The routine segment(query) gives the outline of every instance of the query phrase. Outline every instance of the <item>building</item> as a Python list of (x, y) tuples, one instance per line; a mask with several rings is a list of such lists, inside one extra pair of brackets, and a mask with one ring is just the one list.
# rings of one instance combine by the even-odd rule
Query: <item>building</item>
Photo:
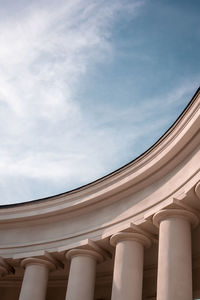
[(132, 162), (111, 174), (78, 189), (42, 200), (38, 200), (27, 203), (0, 207), (0, 300), (58, 300), (93, 300), (154, 300), (190, 300), (200, 298), (200, 132), (200, 90), (199, 88), (185, 110), (174, 124), (162, 137), (158, 142), (142, 155)]

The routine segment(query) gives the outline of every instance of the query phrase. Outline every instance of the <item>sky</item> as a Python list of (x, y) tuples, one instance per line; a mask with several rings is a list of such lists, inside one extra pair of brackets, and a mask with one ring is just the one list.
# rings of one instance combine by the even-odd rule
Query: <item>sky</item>
[(137, 157), (155, 143), (177, 118), (192, 98), (200, 83), (200, 0), (172, 0), (39, 0), (0, 0), (0, 195), (0, 205), (24, 202), (65, 192), (93, 181), (121, 167)]

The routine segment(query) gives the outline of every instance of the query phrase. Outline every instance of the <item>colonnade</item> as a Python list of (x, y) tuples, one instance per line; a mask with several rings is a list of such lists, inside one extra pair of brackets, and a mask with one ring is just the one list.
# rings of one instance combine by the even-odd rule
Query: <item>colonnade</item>
[[(199, 222), (198, 218), (193, 212), (180, 209), (165, 209), (160, 211), (153, 216), (153, 224), (159, 228), (158, 272), (157, 285), (157, 300), (192, 300), (192, 262), (191, 239), (191, 228), (196, 226)], [(144, 251), (144, 247), (151, 247), (151, 240), (147, 235), (136, 232), (121, 232), (114, 234), (109, 241), (116, 248), (113, 274), (112, 295), (111, 300), (142, 300), (143, 271)], [(66, 253), (66, 258), (71, 260), (70, 270), (66, 295), (66, 300), (93, 300), (94, 294), (96, 271), (96, 264), (102, 262), (103, 258), (102, 254), (95, 250), (72, 249)], [(44, 259), (32, 258), (26, 258), (21, 263), (25, 270), (19, 300), (45, 300), (49, 272), (55, 269), (55, 265), (51, 262)], [(6, 266), (0, 265), (0, 276), (4, 275), (7, 271)]]

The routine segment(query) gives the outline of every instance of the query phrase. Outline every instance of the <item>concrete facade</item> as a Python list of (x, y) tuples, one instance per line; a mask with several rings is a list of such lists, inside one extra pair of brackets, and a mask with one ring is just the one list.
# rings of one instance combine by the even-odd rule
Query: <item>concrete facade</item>
[(111, 300), (190, 300), (200, 298), (200, 132), (200, 88), (181, 116), (156, 144), (134, 161), (107, 176), (76, 190), (42, 200), (37, 200), (29, 203), (0, 207), (0, 300), (9, 300)]

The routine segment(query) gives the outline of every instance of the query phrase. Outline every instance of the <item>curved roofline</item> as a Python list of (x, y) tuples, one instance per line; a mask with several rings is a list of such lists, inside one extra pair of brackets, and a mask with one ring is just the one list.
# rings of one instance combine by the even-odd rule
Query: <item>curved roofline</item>
[(130, 166), (138, 160), (142, 158), (144, 156), (154, 148), (168, 135), (171, 130), (176, 124), (178, 122), (181, 120), (185, 113), (191, 105), (192, 105), (196, 98), (200, 93), (200, 86), (199, 86), (192, 98), (179, 116), (172, 124), (168, 129), (154, 144), (141, 154), (126, 164), (110, 173), (107, 174), (93, 181), (81, 186), (68, 191), (50, 196), (45, 197), (24, 202), (8, 204), (4, 205), (0, 205), (0, 208), (6, 208), (17, 207), (32, 204), (37, 202), (38, 203), (62, 196), (68, 195), (72, 193), (78, 192), (95, 184), (107, 178), (116, 174), (120, 171)]

